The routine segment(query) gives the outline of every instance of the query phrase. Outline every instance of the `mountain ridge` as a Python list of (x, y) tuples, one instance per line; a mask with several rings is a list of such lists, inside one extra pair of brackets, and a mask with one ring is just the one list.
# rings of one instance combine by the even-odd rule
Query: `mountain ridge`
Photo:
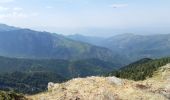
[(22, 29), (17, 27), (7, 25), (5, 24), (0, 23), (0, 31), (8, 31)]
[(0, 31), (0, 55), (3, 56), (12, 57), (25, 58), (44, 59), (42, 58), (49, 59), (74, 59), (72, 60), (83, 59), (94, 58), (104, 60), (109, 60), (114, 62), (118, 62), (120, 57), (121, 58), (122, 58), (121, 55), (118, 55), (114, 53), (110, 50), (106, 48), (97, 46), (87, 43), (80, 42), (69, 39), (64, 36), (53, 33), (45, 32), (41, 32), (28, 29), (16, 29), (18, 30)]
[[(129, 60), (129, 62), (133, 62), (140, 59), (145, 58), (159, 58), (167, 56), (170, 56), (170, 38), (170, 34), (159, 34), (145, 35), (137, 34), (127, 33), (125, 34), (121, 34), (110, 37), (103, 40), (98, 40), (98, 42), (90, 42), (92, 44), (103, 47), (107, 48), (119, 54), (121, 54)], [(82, 36), (78, 39), (74, 38), (71, 39), (79, 40), (84, 42), (89, 43), (89, 41), (90, 40), (84, 40), (80, 38), (84, 36)], [(89, 38), (92, 39), (92, 38), (94, 37)]]

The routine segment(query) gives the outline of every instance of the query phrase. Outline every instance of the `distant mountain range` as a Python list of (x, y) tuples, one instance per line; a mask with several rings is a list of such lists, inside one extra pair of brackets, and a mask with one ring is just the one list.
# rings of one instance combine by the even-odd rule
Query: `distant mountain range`
[(86, 36), (78, 34), (74, 34), (76, 35), (70, 35), (67, 37), (73, 40), (78, 41), (79, 41), (91, 44), (95, 45), (102, 46), (99, 44), (102, 44), (100, 43), (106, 39), (107, 38), (98, 37)]
[(132, 59), (134, 60), (147, 57), (152, 58), (158, 58), (168, 56), (170, 56), (170, 34), (154, 35), (142, 35), (126, 34), (122, 34), (124, 35), (120, 35), (110, 38), (104, 43), (105, 47), (110, 48), (112, 50), (122, 52), (127, 56)]
[(123, 65), (119, 62), (120, 60), (125, 58), (118, 54), (117, 54), (106, 48), (97, 46), (91, 44), (73, 40), (69, 39), (64, 36), (53, 33), (45, 32), (41, 32), (28, 29), (14, 28), (16, 27), (8, 26), (3, 24), (1, 25), (0, 26), (0, 56), (12, 57), (23, 58), (43, 59), (60, 59), (73, 60), (84, 59), (93, 58), (108, 61), (117, 62), (118, 65)]
[(9, 26), (5, 24), (0, 24), (0, 32), (3, 31), (8, 31), (21, 29), (22, 28), (12, 27), (14, 26)]
[[(139, 59), (148, 57), (151, 58), (157, 58), (166, 56), (170, 56), (170, 34), (162, 34), (150, 35), (146, 35), (128, 34), (120, 34), (122, 35), (118, 35), (108, 38), (102, 38), (104, 39), (98, 38), (97, 41), (96, 39), (96, 37), (92, 38), (94, 37), (87, 38), (86, 36), (79, 36), (75, 35), (74, 37), (73, 35), (70, 37), (69, 35), (68, 38), (71, 38), (71, 39), (87, 43), (91, 43), (91, 44), (107, 48), (113, 51), (114, 52), (118, 52), (116, 53), (124, 55), (124, 57), (128, 58), (131, 62)], [(92, 40), (96, 40), (96, 41), (94, 41)]]
[(107, 61), (111, 61), (121, 66), (122, 65), (144, 58), (148, 57), (149, 58), (157, 58), (166, 56), (170, 56), (170, 34), (152, 35), (148, 35), (126, 34), (122, 34), (114, 36), (109, 38), (95, 37), (85, 36), (77, 34), (76, 35), (64, 36), (53, 33), (45, 32), (41, 32), (28, 29), (24, 29), (16, 27), (10, 26), (4, 24), (0, 24), (0, 56), (14, 57), (21, 58), (47, 59), (62, 59), (71, 60), (86, 59), (93, 58), (102, 60)]
[(50, 59), (60, 59), (71, 60), (86, 59), (93, 58), (102, 60), (107, 61), (111, 61), (121, 66), (122, 65), (144, 58), (148, 57), (149, 58), (157, 58), (166, 56), (170, 56), (170, 34), (150, 35), (125, 34), (122, 34), (114, 36), (109, 38), (95, 37), (85, 36), (77, 34), (76, 35), (64, 36), (53, 33), (45, 32), (41, 32), (28, 29), (24, 29), (6, 25), (4, 24), (0, 24), (0, 56), (15, 57), (19, 58)]

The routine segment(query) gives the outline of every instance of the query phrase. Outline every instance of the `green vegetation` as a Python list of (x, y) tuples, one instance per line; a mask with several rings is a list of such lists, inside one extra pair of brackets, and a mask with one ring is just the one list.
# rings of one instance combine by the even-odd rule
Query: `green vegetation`
[(12, 92), (8, 92), (0, 91), (0, 100), (27, 100), (23, 95)]
[(55, 73), (49, 72), (29, 72), (25, 73), (21, 72), (12, 72), (14, 73), (9, 73), (0, 75), (0, 89), (6, 91), (13, 91), (26, 94), (32, 94), (36, 93), (41, 92), (47, 89), (47, 86), (48, 82), (54, 82), (59, 83), (65, 81), (66, 79)]
[(73, 61), (64, 60), (52, 59), (33, 60), (27, 59), (8, 58), (4, 57), (0, 57), (0, 70), (1, 74), (4, 73), (20, 72), (52, 72), (56, 73), (62, 77), (71, 78), (79, 76), (83, 77), (93, 75), (99, 75), (101, 74), (117, 68), (118, 66), (115, 64), (114, 63), (101, 60), (97, 59), (89, 59)]
[(37, 93), (46, 90), (48, 82), (55, 82), (59, 83), (75, 77), (83, 77), (95, 75), (100, 75), (112, 70), (116, 69), (116, 67), (114, 63), (110, 62), (108, 62), (96, 59), (90, 59), (74, 61), (62, 60), (50, 59), (36, 60), (26, 59), (8, 58), (4, 57), (0, 57), (0, 90), (11, 91), (15, 91), (20, 93), (31, 94)]
[(114, 71), (106, 75), (109, 76), (107, 75), (111, 76), (115, 76), (117, 77), (129, 79), (137, 81), (141, 80), (145, 80), (148, 77), (152, 77), (152, 76), (154, 72), (155, 71), (160, 67), (166, 65), (168, 63), (170, 63), (170, 57), (166, 57), (168, 58), (156, 59), (152, 60), (147, 58), (140, 60), (134, 63), (128, 65), (124, 67), (117, 71)]

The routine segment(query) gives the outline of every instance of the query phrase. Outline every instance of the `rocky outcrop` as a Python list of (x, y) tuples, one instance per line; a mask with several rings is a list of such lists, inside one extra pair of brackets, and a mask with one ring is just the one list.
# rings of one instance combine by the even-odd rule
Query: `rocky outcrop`
[(50, 82), (48, 85), (48, 92), (43, 93), (28, 97), (34, 100), (170, 100), (170, 64), (166, 64), (168, 65), (162, 67), (152, 76), (155, 76), (144, 81), (135, 82), (130, 80), (120, 79), (113, 76), (114, 77), (95, 77), (79, 78), (73, 79), (65, 83), (59, 84), (55, 84)]

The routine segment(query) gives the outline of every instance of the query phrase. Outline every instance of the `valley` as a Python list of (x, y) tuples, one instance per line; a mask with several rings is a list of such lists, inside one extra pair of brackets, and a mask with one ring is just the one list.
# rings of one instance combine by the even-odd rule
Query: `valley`
[(170, 0), (0, 0), (0, 100), (170, 100), (170, 12)]
[(112, 70), (118, 69), (118, 66), (111, 62), (108, 62), (96, 59), (90, 59), (73, 61), (63, 60), (48, 59), (36, 60), (16, 58), (12, 58), (0, 57), (0, 73), (1, 71), (0, 78), (0, 90), (17, 91), (15, 92), (30, 94), (41, 92), (46, 90), (46, 85), (50, 82), (63, 82), (70, 79), (77, 77), (84, 77), (94, 75), (101, 75)]

